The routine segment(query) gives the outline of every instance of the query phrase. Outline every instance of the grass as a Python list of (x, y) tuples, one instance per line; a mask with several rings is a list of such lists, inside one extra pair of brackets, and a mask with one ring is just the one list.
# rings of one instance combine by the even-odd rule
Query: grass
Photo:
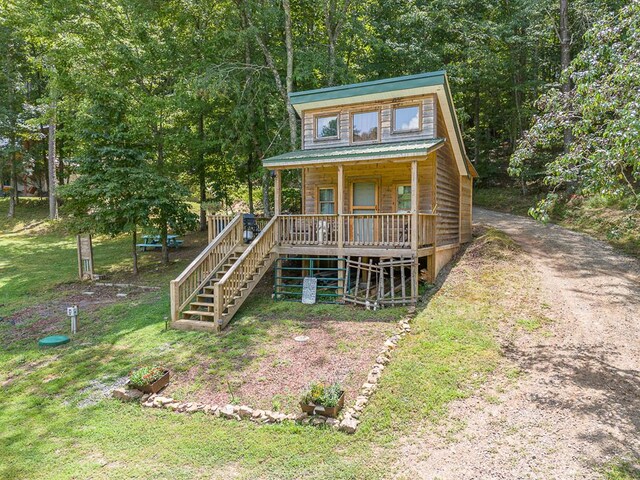
[(640, 465), (632, 463), (633, 462), (622, 460), (617, 460), (607, 465), (604, 469), (604, 473), (606, 480), (635, 480), (640, 479)]
[(536, 194), (522, 195), (521, 190), (517, 188), (509, 187), (479, 187), (474, 189), (473, 196), (474, 205), (483, 207), (498, 211), (520, 215), (524, 216), (528, 214), (528, 210), (545, 196), (542, 194)]
[[(167, 282), (182, 265), (156, 269), (151, 254), (138, 282), (165, 285), (161, 291), (151, 292), (85, 313), (80, 330), (69, 345), (44, 351), (36, 346), (37, 333), (6, 343), (0, 353), (0, 479), (31, 478), (190, 478), (366, 479), (389, 478), (401, 439), (426, 425), (444, 420), (449, 401), (468, 396), (498, 366), (502, 357), (493, 333), (513, 307), (496, 302), (494, 293), (508, 286), (524, 293), (531, 285), (511, 267), (518, 250), (503, 236), (492, 231), (469, 249), (443, 286), (419, 312), (413, 323), (413, 333), (404, 339), (382, 377), (380, 387), (362, 417), (362, 425), (353, 437), (329, 430), (290, 424), (263, 426), (223, 420), (200, 414), (188, 416), (100, 398), (101, 386), (107, 386), (126, 375), (133, 367), (146, 363), (166, 363), (178, 371), (188, 369), (196, 357), (208, 358), (212, 369), (223, 370), (243, 359), (247, 348), (259, 346), (261, 319), (277, 317), (288, 323), (309, 316), (357, 321), (371, 319), (372, 312), (344, 308), (336, 305), (319, 305), (303, 309), (295, 302), (272, 302), (268, 295), (253, 295), (224, 335), (166, 330), (164, 318), (169, 310)], [(0, 291), (3, 315), (60, 297), (60, 284), (74, 281), (76, 264), (72, 238), (46, 231), (37, 234), (27, 231), (17, 232), (0, 234), (0, 248), (3, 253)], [(117, 238), (96, 242), (96, 265), (123, 276), (128, 263), (128, 242)], [(0, 336), (6, 337), (12, 325), (0, 321)], [(380, 319), (397, 317), (398, 312), (382, 309)], [(61, 318), (59, 329), (65, 331), (67, 322)], [(527, 312), (515, 312), (522, 319)]]
[[(588, 234), (594, 237), (607, 242), (616, 248), (634, 256), (640, 256), (640, 211), (635, 208), (629, 202), (609, 200), (598, 196), (589, 198), (574, 197), (567, 203), (557, 203), (551, 214), (551, 221), (570, 229)], [(544, 195), (538, 194), (522, 195), (518, 188), (494, 188), (478, 188), (474, 193), (474, 204), (483, 207), (495, 210), (524, 216)]]

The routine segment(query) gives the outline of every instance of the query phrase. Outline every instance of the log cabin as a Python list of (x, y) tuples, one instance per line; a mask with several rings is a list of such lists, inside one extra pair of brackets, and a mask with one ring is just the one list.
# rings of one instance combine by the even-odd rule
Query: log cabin
[[(296, 299), (300, 301), (333, 301), (365, 305), (369, 308), (414, 304), (420, 295), (420, 281), (433, 282), (441, 269), (471, 237), (473, 179), (478, 175), (466, 154), (446, 74), (440, 71), (292, 93), (289, 100), (302, 122), (302, 149), (264, 159), (262, 164), (274, 173), (274, 216), (261, 222), (239, 214), (234, 217), (209, 215), (209, 245), (171, 285), (172, 324), (175, 328), (219, 331), (224, 328), (261, 278), (274, 265), (274, 299)], [(301, 212), (291, 213), (282, 211), (282, 171), (293, 169), (301, 171)]]

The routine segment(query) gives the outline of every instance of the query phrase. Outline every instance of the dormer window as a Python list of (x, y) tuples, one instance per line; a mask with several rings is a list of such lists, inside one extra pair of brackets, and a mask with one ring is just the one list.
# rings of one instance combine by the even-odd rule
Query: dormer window
[(408, 106), (396, 107), (393, 111), (393, 133), (400, 133), (413, 132), (421, 130), (420, 125), (420, 109), (418, 105), (412, 105)]
[(369, 111), (367, 112), (360, 112), (352, 114), (352, 140), (354, 143), (359, 142), (371, 142), (378, 141), (379, 127), (379, 116), (378, 111)]
[(338, 129), (338, 114), (332, 114), (328, 115), (317, 116), (315, 122), (316, 120), (316, 139), (334, 139), (338, 138), (339, 134)]

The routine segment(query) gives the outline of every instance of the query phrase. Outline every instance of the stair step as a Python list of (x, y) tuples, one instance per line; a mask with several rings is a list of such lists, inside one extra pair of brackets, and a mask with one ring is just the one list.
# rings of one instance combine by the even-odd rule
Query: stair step
[(208, 294), (202, 293), (197, 295), (198, 298), (202, 297), (205, 298), (211, 298), (212, 300), (215, 299), (215, 295), (212, 294)]
[(203, 316), (214, 317), (215, 313), (213, 312), (197, 310), (187, 310), (189, 311), (184, 311), (183, 314), (188, 315), (198, 315)]
[(214, 307), (214, 303), (212, 302), (201, 302), (195, 301), (197, 302), (192, 302), (190, 303), (191, 307), (195, 306), (200, 307)]
[(218, 327), (216, 322), (210, 321), (199, 321), (188, 319), (181, 318), (177, 321), (172, 323), (172, 327), (181, 330), (216, 332), (218, 331)]

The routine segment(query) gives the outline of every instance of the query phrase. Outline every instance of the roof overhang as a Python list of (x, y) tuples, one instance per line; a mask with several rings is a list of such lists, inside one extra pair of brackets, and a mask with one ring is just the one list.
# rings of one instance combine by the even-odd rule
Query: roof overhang
[(475, 170), (467, 157), (446, 73), (442, 71), (406, 76), (347, 85), (291, 93), (289, 97), (292, 105), (299, 115), (307, 110), (357, 104), (412, 96), (432, 94), (436, 95), (441, 108), (447, 130), (451, 137), (451, 144), (456, 162), (460, 175), (477, 176)]
[(286, 168), (300, 168), (328, 164), (383, 161), (409, 160), (419, 158), (425, 158), (430, 153), (444, 145), (446, 139), (440, 138), (426, 140), (363, 145), (347, 147), (339, 147), (298, 150), (262, 160), (264, 167), (273, 169)]

